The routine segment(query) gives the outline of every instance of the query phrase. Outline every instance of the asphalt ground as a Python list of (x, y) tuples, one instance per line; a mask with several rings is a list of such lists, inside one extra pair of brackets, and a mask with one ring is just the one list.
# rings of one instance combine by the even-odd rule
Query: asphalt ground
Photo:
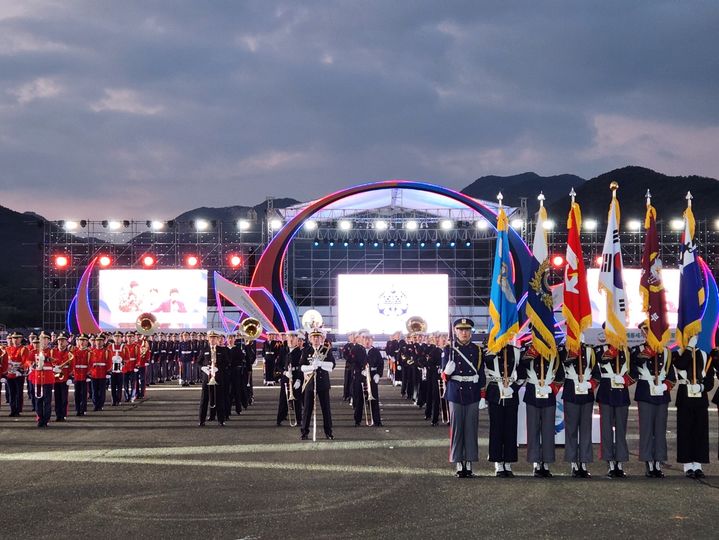
[[(222, 427), (209, 422), (203, 429), (197, 426), (199, 387), (181, 388), (175, 383), (149, 387), (146, 399), (77, 418), (71, 408), (68, 421), (37, 430), (33, 413), (25, 412), (21, 418), (8, 418), (4, 396), (0, 412), (0, 538), (267, 538), (468, 538), (485, 537), (718, 538), (716, 510), (719, 499), (719, 465), (705, 466), (706, 480), (686, 480), (680, 464), (667, 463), (665, 480), (645, 479), (643, 464), (637, 461), (637, 409), (631, 408), (629, 438), (632, 460), (626, 467), (628, 479), (605, 479), (605, 463), (591, 464), (592, 480), (571, 479), (559, 447), (551, 479), (533, 479), (531, 465), (523, 461), (515, 465), (515, 479), (494, 478), (493, 466), (485, 461), (475, 466), (476, 479), (456, 479), (448, 462), (448, 427), (431, 427), (420, 410), (400, 397), (400, 391), (384, 381), (380, 391), (384, 427), (353, 427), (352, 409), (342, 401), (341, 369), (333, 372), (332, 407), (335, 441), (325, 441), (320, 432), (317, 444), (299, 440), (299, 429), (275, 425), (279, 388), (255, 386), (255, 404)], [(712, 459), (717, 455), (717, 415), (714, 406), (710, 410), (710, 442)], [(480, 453), (486, 456), (488, 420), (486, 412), (480, 413)], [(671, 409), (668, 430), (671, 460), (676, 457), (675, 412)], [(261, 381), (261, 369), (255, 369), (254, 380)], [(520, 447), (520, 461), (527, 453)]]

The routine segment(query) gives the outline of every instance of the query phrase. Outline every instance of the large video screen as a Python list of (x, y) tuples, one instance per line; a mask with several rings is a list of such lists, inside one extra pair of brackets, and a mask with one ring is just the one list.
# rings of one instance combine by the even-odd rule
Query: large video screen
[[(630, 268), (623, 268), (622, 273), (627, 301), (628, 323), (628, 328), (637, 328), (638, 324), (647, 318), (643, 309), (643, 302), (639, 287), (642, 269)], [(666, 293), (667, 319), (670, 327), (676, 327), (678, 318), (677, 314), (679, 293), (679, 269), (662, 269), (661, 274)], [(600, 326), (606, 319), (606, 301), (604, 293), (598, 290), (599, 268), (587, 269), (587, 280), (592, 308), (592, 318), (593, 326)]]
[(102, 329), (135, 329), (135, 324), (139, 315), (146, 312), (154, 314), (157, 319), (158, 329), (203, 329), (207, 327), (207, 270), (175, 269), (139, 270), (99, 270), (99, 323)]
[(425, 274), (419, 275), (397, 274), (372, 275), (354, 274), (339, 274), (338, 279), (338, 332), (345, 333), (366, 328), (371, 332), (389, 334), (398, 331), (406, 332), (406, 322), (410, 317), (419, 316), (426, 320), (429, 332), (438, 331), (447, 332), (449, 327), (448, 312), (448, 274)]

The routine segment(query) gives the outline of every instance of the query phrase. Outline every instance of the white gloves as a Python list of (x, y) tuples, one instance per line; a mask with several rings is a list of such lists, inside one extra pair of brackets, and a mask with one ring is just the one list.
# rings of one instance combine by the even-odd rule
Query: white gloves
[(54, 368), (53, 366), (53, 372), (55, 373), (59, 373), (61, 372), (61, 368), (59, 366), (55, 366)]
[(657, 387), (658, 390), (662, 392), (662, 393), (667, 391), (668, 389), (666, 383), (662, 382)]
[(6, 383), (7, 381), (8, 380), (4, 377), (2, 378), (0, 378), (0, 383)]
[(139, 368), (134, 368), (133, 372), (134, 371), (136, 373), (140, 372), (139, 371)]
[(368, 373), (366, 369), (361, 371), (361, 375), (364, 377), (367, 377)]
[(329, 373), (329, 372), (333, 371), (334, 367), (331, 361), (325, 361), (319, 363), (319, 367)]
[(315, 368), (317, 368), (321, 366), (322, 362), (320, 359), (314, 359), (311, 365)]
[(106, 377), (107, 380), (110, 380), (111, 379), (111, 375), (109, 374), (107, 374)]
[(287, 372), (286, 370), (283, 374), (286, 378), (291, 379), (291, 372), (289, 369)]
[(589, 388), (589, 383), (586, 381), (582, 381), (577, 384), (577, 389), (581, 392), (588, 392)]
[(624, 378), (622, 375), (616, 374), (613, 379), (614, 383), (618, 385), (624, 385)]
[(301, 381), (300, 380), (296, 380), (293, 386), (294, 389), (299, 389), (301, 385)]
[(693, 384), (688, 386), (690, 386), (691, 393), (696, 394), (701, 393), (702, 391), (702, 386), (704, 385), (698, 384)]
[(68, 386), (73, 386), (74, 384), (74, 382), (70, 379), (69, 378), (66, 382), (67, 386), (70, 387)]
[(514, 392), (514, 389), (510, 386), (508, 387), (503, 387), (503, 397), (507, 398), (511, 398)]
[(456, 368), (456, 364), (453, 360), (449, 360), (445, 366), (444, 371), (444, 373), (448, 376), (452, 375), (454, 372)]
[(481, 398), (478, 406), (479, 410), (482, 410), (487, 408), (488, 406), (486, 402), (485, 398)]
[(91, 382), (91, 378), (89, 377), (87, 377), (85, 382)]
[(376, 374), (373, 376), (373, 380), (377, 385), (379, 382), (380, 378), (378, 374)]

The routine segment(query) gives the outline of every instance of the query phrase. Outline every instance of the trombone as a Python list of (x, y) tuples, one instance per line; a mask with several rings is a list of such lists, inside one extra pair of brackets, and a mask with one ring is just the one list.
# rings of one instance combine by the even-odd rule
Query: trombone
[(291, 373), (289, 377), (285, 387), (289, 421), (291, 427), (296, 427), (297, 423), (295, 411), (295, 400), (292, 379)]
[(53, 372), (54, 370), (54, 375), (55, 379), (60, 379), (62, 376), (62, 368), (66, 366), (72, 362), (74, 358), (73, 354), (70, 352), (68, 352), (68, 359), (60, 364), (54, 367)]
[(44, 354), (41, 349), (36, 356), (36, 360), (34, 366), (34, 370), (36, 373), (36, 378), (34, 386), (34, 395), (35, 399), (42, 399), (44, 396), (44, 386), (42, 382), (45, 360)]
[(211, 364), (208, 369), (206, 366), (201, 369), (208, 375), (208, 391), (209, 405), (210, 409), (215, 409), (217, 404), (216, 397), (216, 391), (217, 382), (215, 376), (217, 371), (216, 364), (216, 347), (211, 347)]
[(370, 368), (369, 363), (366, 366), (366, 374), (365, 379), (366, 393), (364, 403), (365, 422), (367, 426), (373, 426), (373, 419), (371, 413), (371, 404), (370, 402), (375, 400), (372, 392), (371, 385)]

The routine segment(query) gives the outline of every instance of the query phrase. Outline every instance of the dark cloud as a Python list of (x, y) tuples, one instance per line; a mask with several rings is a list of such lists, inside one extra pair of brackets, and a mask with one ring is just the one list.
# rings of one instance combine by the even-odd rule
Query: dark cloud
[(719, 9), (714, 2), (603, 2), (590, 5), (565, 2), (281, 2), (15, 2), (0, 0), (0, 170), (1, 204), (20, 210), (32, 209), (53, 217), (169, 217), (199, 205), (254, 204), (269, 195), (310, 199), (357, 182), (390, 178), (421, 179), (461, 188), (482, 174), (513, 174), (532, 169), (543, 175), (570, 172), (588, 177), (632, 162), (669, 173), (719, 176), (719, 161), (714, 148), (719, 131), (717, 36)]

